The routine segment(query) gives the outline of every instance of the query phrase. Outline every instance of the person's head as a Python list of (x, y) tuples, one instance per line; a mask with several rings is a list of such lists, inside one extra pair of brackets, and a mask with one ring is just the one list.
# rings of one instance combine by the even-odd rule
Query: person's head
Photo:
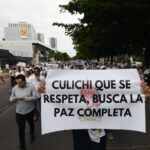
[(60, 64), (59, 68), (62, 69), (64, 69), (64, 64)]
[(34, 69), (34, 74), (37, 76), (41, 75), (40, 74), (40, 70), (41, 72), (40, 68), (36, 67)]
[(30, 65), (28, 64), (27, 63), (26, 68), (30, 68)]
[(19, 65), (17, 68), (18, 73), (19, 72), (21, 72), (21, 67)]
[(33, 74), (34, 73), (33, 69), (29, 69), (30, 74)]
[(20, 74), (21, 75), (16, 76), (16, 82), (19, 87), (24, 88), (26, 84), (26, 80), (24, 75)]
[(29, 69), (27, 67), (25, 70), (25, 77), (29, 77), (31, 74)]

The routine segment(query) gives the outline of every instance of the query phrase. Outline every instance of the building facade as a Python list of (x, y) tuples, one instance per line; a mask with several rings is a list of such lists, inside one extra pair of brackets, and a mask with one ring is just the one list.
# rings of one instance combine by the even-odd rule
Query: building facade
[(20, 40), (37, 40), (37, 36), (36, 31), (32, 25), (25, 22), (21, 22), (17, 23), (9, 23), (7, 28), (6, 26), (4, 29), (5, 40), (9, 41)]
[(41, 62), (50, 60), (49, 59), (49, 55), (48, 55), (51, 50), (52, 49), (48, 46), (44, 44), (44, 35), (40, 33), (41, 34), (37, 34), (33, 26), (32, 25), (25, 22), (21, 22), (19, 23), (9, 23), (7, 28), (6, 26), (4, 29), (4, 33), (5, 37), (1, 42), (0, 40), (0, 51), (4, 50), (8, 50), (15, 58), (20, 58), (16, 60), (27, 60), (26, 62), (35, 64), (39, 64)]

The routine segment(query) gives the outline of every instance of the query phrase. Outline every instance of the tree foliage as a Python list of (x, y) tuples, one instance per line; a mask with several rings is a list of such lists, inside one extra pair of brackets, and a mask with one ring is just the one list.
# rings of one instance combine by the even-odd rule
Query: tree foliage
[(83, 15), (78, 24), (74, 24), (54, 23), (54, 25), (60, 26), (65, 28), (67, 33), (73, 40), (74, 45), (78, 55), (83, 57), (94, 58), (98, 58), (102, 56), (111, 56), (128, 53), (141, 54), (143, 46), (148, 54), (150, 47), (150, 5), (150, 0), (72, 0), (66, 5), (60, 5), (61, 11), (67, 11), (73, 15), (78, 13)]
[(55, 58), (55, 60), (67, 61), (71, 59), (69, 56), (66, 52), (62, 52), (51, 50), (50, 54), (50, 58), (51, 57)]

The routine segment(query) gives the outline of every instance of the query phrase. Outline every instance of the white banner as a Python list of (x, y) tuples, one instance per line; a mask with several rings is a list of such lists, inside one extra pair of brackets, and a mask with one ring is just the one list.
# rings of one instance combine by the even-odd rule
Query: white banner
[(96, 128), (105, 129), (117, 129), (134, 130), (138, 131), (145, 132), (145, 96), (141, 93), (140, 80), (137, 70), (133, 69), (119, 69), (117, 70), (49, 70), (48, 75), (46, 79), (46, 93), (42, 95), (41, 105), (42, 129), (42, 134), (56, 131), (74, 129), (92, 129)]

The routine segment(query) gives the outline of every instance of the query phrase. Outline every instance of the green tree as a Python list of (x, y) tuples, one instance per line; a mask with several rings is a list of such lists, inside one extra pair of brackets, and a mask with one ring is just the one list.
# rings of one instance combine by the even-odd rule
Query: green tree
[(53, 51), (53, 49), (50, 53), (50, 56), (55, 58), (55, 60), (67, 61), (71, 59), (69, 55), (65, 52), (62, 52), (64, 53), (57, 51)]
[[(67, 11), (72, 14), (76, 14), (78, 13), (83, 15), (83, 17), (78, 24), (74, 24), (54, 23), (54, 25), (65, 27), (67, 34), (72, 37), (75, 48), (78, 56), (87, 58), (98, 58), (100, 57), (111, 56), (128, 53), (131, 54), (142, 54), (142, 47), (146, 48), (145, 56), (149, 56), (150, 42), (150, 15), (149, 17), (150, 11), (150, 1), (146, 0), (88, 0), (72, 0), (66, 5), (60, 5), (62, 11)], [(147, 58), (145, 63), (149, 63)]]

